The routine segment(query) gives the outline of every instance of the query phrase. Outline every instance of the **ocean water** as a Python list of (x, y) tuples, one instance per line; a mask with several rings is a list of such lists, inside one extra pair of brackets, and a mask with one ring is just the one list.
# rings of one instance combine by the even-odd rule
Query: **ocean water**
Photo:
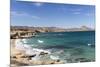
[(41, 58), (41, 60), (50, 60), (50, 58), (55, 59), (59, 59), (65, 62), (66, 63), (67, 63), (81, 62), (81, 61), (85, 62), (90, 61), (88, 62), (93, 61), (95, 61), (95, 31), (88, 31), (84, 32), (57, 32), (41, 33), (37, 34), (37, 36), (36, 37), (28, 38), (27, 37), (26, 42), (23, 43), (26, 44), (32, 47), (32, 48), (41, 49), (46, 51), (46, 50), (50, 51), (51, 54), (50, 54), (46, 56)]

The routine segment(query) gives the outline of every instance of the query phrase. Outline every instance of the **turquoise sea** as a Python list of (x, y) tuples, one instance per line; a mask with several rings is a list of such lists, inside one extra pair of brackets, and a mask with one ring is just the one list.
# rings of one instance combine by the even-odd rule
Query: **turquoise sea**
[[(52, 56), (50, 57), (55, 57), (60, 59), (61, 60), (66, 62), (67, 63), (82, 62), (86, 62), (95, 61), (95, 31), (85, 31), (83, 32), (57, 32), (41, 33), (37, 34), (37, 36), (36, 37), (28, 38), (26, 43), (29, 45), (30, 45), (34, 48), (46, 50), (49, 50), (50, 51)], [(48, 59), (49, 61), (49, 56), (47, 56), (43, 58), (42, 57), (42, 61), (43, 59), (47, 60)]]

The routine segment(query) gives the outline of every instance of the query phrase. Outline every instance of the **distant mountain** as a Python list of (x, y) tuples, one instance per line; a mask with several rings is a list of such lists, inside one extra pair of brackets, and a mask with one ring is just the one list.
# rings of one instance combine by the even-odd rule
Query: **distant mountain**
[(11, 26), (11, 31), (31, 31), (36, 32), (34, 31), (43, 32), (66, 32), (79, 31), (93, 31), (95, 30), (86, 26), (82, 26), (79, 28), (70, 28), (66, 29), (55, 27), (36, 27), (22, 26)]
[(86, 26), (82, 26), (79, 28), (71, 28), (65, 30), (67, 31), (93, 31), (95, 30)]

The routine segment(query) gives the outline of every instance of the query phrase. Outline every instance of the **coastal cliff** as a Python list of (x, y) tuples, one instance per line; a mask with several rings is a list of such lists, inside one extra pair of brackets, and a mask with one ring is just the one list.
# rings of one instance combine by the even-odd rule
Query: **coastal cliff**
[(26, 31), (39, 32), (63, 32), (76, 31), (93, 31), (95, 30), (86, 26), (82, 26), (78, 28), (66, 28), (52, 27), (36, 27), (22, 26), (11, 26), (11, 32), (14, 31)]
[(69, 32), (82, 31), (93, 31), (95, 30), (86, 26), (82, 26), (79, 28), (67, 28), (66, 30), (66, 28), (52, 27), (36, 27), (22, 26), (11, 26), (11, 39), (22, 38), (26, 37), (25, 38), (29, 37), (36, 36), (37, 33), (50, 32)]

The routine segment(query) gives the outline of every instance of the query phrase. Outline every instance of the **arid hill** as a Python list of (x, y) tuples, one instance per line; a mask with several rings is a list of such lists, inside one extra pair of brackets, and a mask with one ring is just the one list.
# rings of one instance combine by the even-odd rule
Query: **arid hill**
[(11, 32), (14, 31), (25, 31), (38, 32), (64, 32), (77, 31), (94, 31), (94, 29), (84, 26), (82, 26), (79, 28), (69, 28), (67, 29), (55, 27), (35, 27), (21, 26), (11, 26)]

